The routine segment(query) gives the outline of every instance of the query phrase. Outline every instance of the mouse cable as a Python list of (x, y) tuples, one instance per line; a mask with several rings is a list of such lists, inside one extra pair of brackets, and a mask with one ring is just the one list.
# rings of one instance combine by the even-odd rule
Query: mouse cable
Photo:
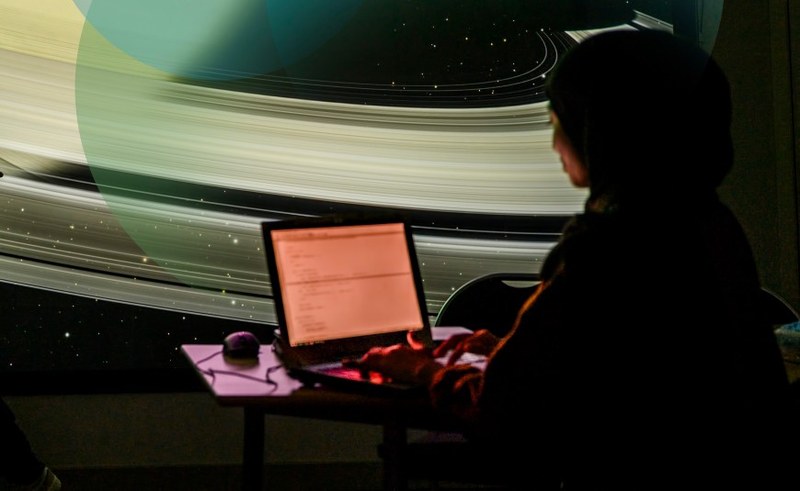
[(210, 377), (211, 377), (211, 386), (215, 383), (217, 374), (234, 376), (265, 383), (273, 387), (272, 392), (278, 388), (278, 383), (271, 379), (270, 374), (283, 366), (279, 364), (267, 368), (264, 378), (254, 376), (235, 371), (227, 370), (219, 370), (211, 368), (201, 368), (199, 365), (210, 360), (215, 357), (221, 355), (222, 351), (220, 350), (202, 359), (198, 360), (195, 364), (195, 368), (201, 373)]
[(195, 365), (199, 370), (199, 365), (209, 360), (222, 354), (222, 350), (215, 352), (208, 356), (199, 360), (195, 363)]

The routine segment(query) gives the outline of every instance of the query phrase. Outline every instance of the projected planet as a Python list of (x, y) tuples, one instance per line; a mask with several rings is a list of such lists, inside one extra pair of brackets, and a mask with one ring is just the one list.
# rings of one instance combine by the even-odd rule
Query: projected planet
[[(187, 285), (202, 281), (198, 266), (212, 260), (208, 250), (184, 246), (199, 240), (212, 246), (227, 241), (222, 230), (210, 230), (200, 239), (189, 225), (193, 218), (161, 208), (155, 211), (135, 206), (136, 199), (216, 202), (222, 189), (248, 198), (247, 207), (277, 210), (285, 214), (335, 212), (342, 206), (508, 216), (565, 214), (579, 209), (584, 194), (570, 188), (555, 158), (536, 161), (537, 147), (549, 152), (548, 118), (544, 102), (544, 85), (560, 54), (577, 41), (570, 35), (536, 27), (535, 19), (502, 15), (489, 20), (466, 14), (459, 2), (446, 2), (433, 9), (414, 2), (377, 3), (310, 1), (197, 1), (189, 13), (175, 3), (150, 0), (142, 2), (93, 2), (87, 7), (76, 70), (76, 105), (82, 145), (94, 179), (119, 222), (144, 251), (144, 260), (168, 269)], [(544, 186), (558, 189), (531, 196), (531, 187)], [(259, 245), (255, 240), (242, 253), (257, 254)]]
[[(180, 284), (213, 287), (207, 264), (261, 256), (258, 238), (232, 234), (227, 226), (198, 226), (198, 220), (249, 222), (356, 208), (399, 210), (413, 214), (419, 225), (451, 235), (467, 230), (503, 240), (555, 233), (559, 228), (541, 217), (564, 217), (580, 209), (586, 194), (570, 186), (552, 152), (544, 86), (560, 55), (590, 31), (565, 32), (547, 27), (543, 20), (568, 3), (504, 1), (381, 2), (309, 0), (255, 0), (182, 2), (147, 0), (138, 2), (76, 0), (85, 17), (76, 62), (75, 101), (82, 148), (94, 182), (120, 225), (142, 250), (138, 261), (166, 269)], [(618, 2), (619, 10), (609, 9), (621, 28), (661, 27), (657, 18), (639, 12), (632, 21), (629, 2)], [(227, 270), (234, 284), (243, 272)], [(582, 27), (610, 21), (598, 18)]]
[(295, 0), (291, 1), (247, 0), (197, 0), (190, 3), (158, 0), (143, 0), (135, 2), (97, 0), (80, 5), (86, 17), (84, 37), (81, 42), (81, 56), (90, 58), (94, 49), (103, 49), (100, 43), (107, 43), (133, 59), (169, 75), (200, 79), (226, 80), (270, 73), (290, 66), (317, 49), (338, 32), (351, 19), (363, 0)]
[[(0, 248), (4, 285), (21, 300), (14, 303), (20, 324), (8, 322), (4, 332), (8, 346), (55, 346), (49, 366), (115, 368), (184, 359), (174, 355), (179, 342), (198, 342), (193, 314), (266, 325), (275, 321), (258, 224), (261, 220), (352, 209), (393, 209), (412, 216), (429, 313), (433, 315), (454, 290), (476, 276), (497, 271), (535, 271), (558, 236), (560, 222), (583, 206), (584, 194), (569, 185), (551, 148), (551, 130), (542, 91), (549, 72), (563, 51), (593, 31), (543, 28), (537, 8), (624, 3), (637, 14), (617, 27), (671, 29), (672, 2), (641, 0), (613, 2), (557, 2), (549, 0), (305, 0), (161, 0), (4, 0), (0, 40), (3, 96), (0, 100), (0, 195), (3, 205)], [(702, 46), (712, 49), (723, 2), (699, 2)], [(97, 359), (95, 345), (120, 345), (115, 359)], [(42, 369), (40, 358), (27, 356), (30, 366), (19, 363), (5, 369)], [(107, 318), (96, 307), (101, 301), (111, 302)], [(131, 350), (152, 355), (149, 360), (129, 357)]]

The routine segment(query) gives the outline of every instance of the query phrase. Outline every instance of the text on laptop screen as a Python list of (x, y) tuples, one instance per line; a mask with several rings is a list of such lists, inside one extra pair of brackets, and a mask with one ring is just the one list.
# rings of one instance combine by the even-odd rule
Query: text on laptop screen
[(424, 324), (418, 301), (411, 261), (416, 259), (409, 256), (403, 223), (383, 223), (378, 224), (275, 230), (270, 232), (275, 252), (275, 260), (283, 299), (288, 337), (292, 345), (308, 344), (335, 338), (377, 334), (405, 329), (410, 331), (422, 329)]

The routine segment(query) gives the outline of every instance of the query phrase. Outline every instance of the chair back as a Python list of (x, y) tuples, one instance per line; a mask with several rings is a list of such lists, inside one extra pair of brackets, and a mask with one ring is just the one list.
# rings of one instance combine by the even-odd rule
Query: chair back
[(469, 281), (453, 292), (440, 309), (434, 324), (438, 326), (462, 326), (473, 330), (487, 329), (497, 336), (502, 336), (510, 330), (522, 305), (538, 287), (539, 275), (535, 273), (521, 273), (499, 272), (482, 275)]
[(773, 325), (776, 329), (784, 325), (794, 323), (800, 320), (800, 314), (783, 298), (775, 292), (762, 286), (761, 291), (761, 298), (760, 298), (762, 314), (769, 323)]

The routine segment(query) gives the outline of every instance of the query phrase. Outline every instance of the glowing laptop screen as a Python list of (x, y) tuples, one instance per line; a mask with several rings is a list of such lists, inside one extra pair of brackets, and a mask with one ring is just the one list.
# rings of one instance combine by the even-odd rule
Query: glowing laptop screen
[(293, 346), (315, 343), (332, 339), (356, 337), (404, 330), (413, 331), (422, 329), (425, 325), (419, 303), (417, 288), (411, 262), (417, 258), (410, 257), (404, 225), (400, 223), (371, 224), (270, 230), (279, 282), (273, 281), (273, 288), (280, 288), (289, 344)]

